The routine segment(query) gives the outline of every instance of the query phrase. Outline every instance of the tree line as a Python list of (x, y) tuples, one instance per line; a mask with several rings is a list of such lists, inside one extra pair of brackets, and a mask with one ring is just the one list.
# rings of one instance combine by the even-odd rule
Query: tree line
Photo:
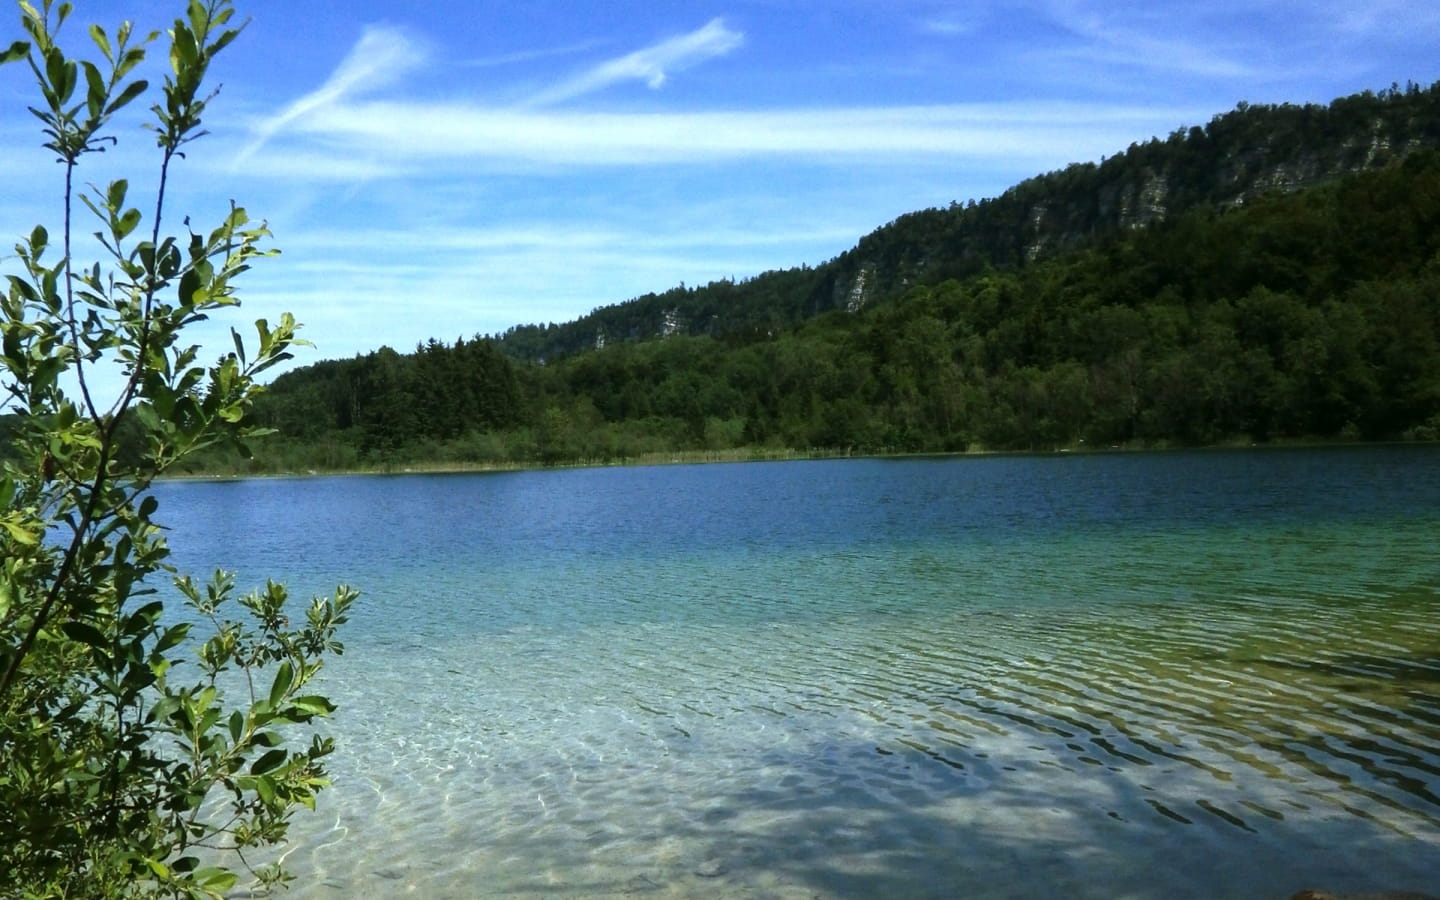
[(1137, 142), (1116, 155), (1027, 179), (996, 197), (908, 213), (862, 237), (854, 248), (820, 265), (765, 272), (748, 279), (677, 288), (602, 307), (567, 324), (517, 325), (495, 339), (506, 354), (523, 361), (547, 361), (617, 342), (646, 340), (670, 333), (717, 336), (766, 334), (793, 327), (816, 314), (889, 300), (916, 285), (970, 278), (989, 269), (1017, 269), (1056, 252), (1082, 248), (1106, 235), (1195, 211), (1235, 206), (1271, 191), (1303, 189), (1346, 174), (1387, 167), (1422, 149), (1440, 149), (1440, 82), (1425, 89), (1413, 83), (1341, 98), (1329, 104), (1242, 104), (1201, 126), (1177, 129), (1166, 137)]
[(542, 362), (515, 361), (487, 338), (429, 343), (404, 356), (387, 348), (352, 360), (325, 362), (280, 376), (255, 406), (258, 422), (281, 432), (252, 470), (330, 469), (407, 464), (547, 464), (615, 461), (678, 451), (812, 450), (863, 453), (1187, 445), (1295, 439), (1438, 439), (1440, 430), (1440, 152), (1418, 152), (1390, 168), (1351, 175), (1300, 191), (1271, 193), (1236, 206), (1203, 208), (1093, 241), (1020, 267), (988, 267), (972, 276), (923, 285), (856, 310), (833, 309), (785, 328), (621, 341)]

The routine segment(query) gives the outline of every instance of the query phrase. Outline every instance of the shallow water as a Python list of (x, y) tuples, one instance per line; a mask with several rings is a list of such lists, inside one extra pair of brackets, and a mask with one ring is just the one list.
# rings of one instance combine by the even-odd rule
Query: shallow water
[(295, 828), (293, 897), (1075, 897), (1283, 897), (1301, 888), (1440, 890), (1440, 451), (1420, 448), (754, 464), (467, 475), (163, 484), (161, 512), (183, 567), (238, 569), (242, 584), (282, 574), (299, 593), (350, 581), (366, 592), (325, 685), (338, 703), (336, 786)]

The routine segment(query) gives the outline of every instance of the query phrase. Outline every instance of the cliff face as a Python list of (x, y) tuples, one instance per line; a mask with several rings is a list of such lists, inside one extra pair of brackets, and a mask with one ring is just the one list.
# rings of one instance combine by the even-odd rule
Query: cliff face
[(503, 350), (519, 358), (542, 359), (594, 347), (598, 340), (637, 340), (683, 333), (720, 335), (769, 332), (829, 310), (857, 311), (920, 283), (933, 283), (993, 268), (1015, 268), (1116, 232), (1144, 227), (1176, 214), (1202, 208), (1224, 211), (1271, 191), (1292, 192), (1342, 175), (1393, 165), (1417, 150), (1440, 147), (1440, 82), (1424, 90), (1416, 86), (1342, 98), (1329, 105), (1242, 105), (1206, 124), (1140, 143), (1098, 163), (1081, 163), (1019, 183), (997, 198), (907, 214), (862, 238), (854, 248), (822, 266), (767, 273), (745, 282), (667, 291), (601, 309), (571, 324), (513, 329), (500, 339)]
[[(835, 261), (836, 295), (846, 297), (846, 306), (861, 307), (918, 280), (936, 280), (993, 266), (999, 268), (1022, 266), (1047, 254), (1079, 246), (1107, 233), (1143, 227), (1172, 215), (1205, 206), (1222, 211), (1266, 193), (1296, 191), (1343, 175), (1393, 165), (1417, 150), (1440, 147), (1440, 85), (1422, 89), (1417, 86), (1342, 98), (1327, 106), (1263, 106), (1243, 104), (1204, 126), (1178, 130), (1164, 139), (1155, 138), (1096, 164), (1078, 164), (1022, 182), (997, 198), (971, 206), (928, 210), (906, 216), (872, 233)], [(901, 256), (932, 261), (919, 267), (901, 264)]]

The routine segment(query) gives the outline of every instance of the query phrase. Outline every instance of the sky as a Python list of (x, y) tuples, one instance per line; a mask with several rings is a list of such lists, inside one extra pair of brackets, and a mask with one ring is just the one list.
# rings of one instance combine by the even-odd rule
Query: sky
[[(538, 0), (506, 4), (460, 0), (400, 4), (375, 0), (241, 0), (236, 13), (250, 24), (215, 63), (208, 131), (173, 172), (167, 226), (212, 228), (232, 199), (269, 225), (282, 255), (261, 261), (237, 283), (244, 306), (201, 326), (196, 338), (218, 353), (229, 346), (228, 329), (291, 311), (315, 345), (296, 364), (502, 332), (514, 325), (566, 321), (649, 292), (827, 261), (904, 212), (994, 196), (1029, 176), (1120, 152), (1132, 143), (1205, 122), (1240, 103), (1325, 102), (1350, 93), (1440, 80), (1440, 4), (1430, 0), (1064, 0), (940, 2), (933, 0)], [(0, 254), (40, 221), (59, 231), (61, 173), (41, 148), (29, 71), (15, 63), (0, 72)], [(95, 185), (123, 175), (137, 191), (155, 182), (153, 142), (134, 117), (116, 121), (117, 147), (83, 162), (80, 177)], [(80, 0), (67, 32), (76, 51), (90, 22), (163, 30), (181, 9), (180, 0)], [(4, 45), (20, 36), (18, 7), (0, 26)], [(166, 55), (160, 49), (141, 70), (158, 81)]]

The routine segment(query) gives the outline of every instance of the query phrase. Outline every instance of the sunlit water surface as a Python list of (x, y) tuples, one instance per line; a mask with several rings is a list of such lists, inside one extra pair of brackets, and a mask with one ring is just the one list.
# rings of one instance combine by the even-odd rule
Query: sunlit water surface
[(350, 581), (365, 594), (324, 685), (339, 704), (334, 788), (295, 827), (293, 897), (641, 897), (832, 898), (1013, 897), (1268, 898), (1316, 885), (1334, 890), (1440, 889), (1440, 451), (1379, 449), (827, 462), (162, 484), (158, 492), (181, 566), (237, 569), (243, 585), (279, 575), (304, 595)]

